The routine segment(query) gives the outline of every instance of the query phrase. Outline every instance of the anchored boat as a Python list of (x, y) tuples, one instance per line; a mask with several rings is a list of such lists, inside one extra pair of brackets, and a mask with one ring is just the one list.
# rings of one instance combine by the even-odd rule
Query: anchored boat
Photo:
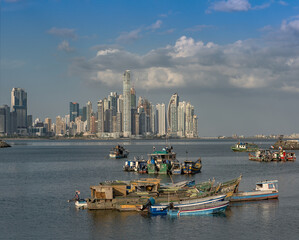
[(194, 161), (188, 160), (184, 161), (182, 169), (183, 169), (183, 173), (186, 174), (194, 174), (200, 172), (201, 168), (202, 168), (201, 159), (199, 158), (198, 160)]
[(265, 181), (257, 182), (256, 185), (255, 191), (245, 192), (240, 192), (236, 193), (231, 196), (230, 201), (236, 202), (237, 201), (252, 201), (270, 199), (274, 199), (278, 198), (278, 181), (276, 180), (273, 180), (269, 181)]
[(115, 146), (110, 152), (109, 157), (112, 158), (127, 158), (129, 154), (129, 153), (123, 146), (119, 145)]
[(257, 144), (244, 142), (245, 143), (239, 142), (237, 143), (233, 146), (230, 148), (235, 152), (253, 152), (258, 150), (259, 148)]
[[(220, 201), (224, 201), (225, 196), (227, 195), (218, 195), (214, 196), (187, 200), (183, 200), (176, 202), (172, 202), (168, 204), (164, 203), (164, 204), (151, 205), (149, 208), (149, 212), (153, 215), (167, 215), (167, 213), (168, 209), (179, 208), (177, 209), (186, 210), (191, 208), (195, 208), (195, 209), (199, 208), (203, 205), (214, 203)], [(148, 203), (152, 203), (151, 201)]]
[(229, 201), (219, 201), (217, 202), (211, 203), (198, 206), (186, 207), (181, 207), (183, 208), (177, 207), (179, 208), (174, 207), (173, 209), (169, 209), (167, 212), (168, 215), (172, 216), (176, 216), (195, 215), (199, 215), (214, 214), (224, 212), (229, 204)]

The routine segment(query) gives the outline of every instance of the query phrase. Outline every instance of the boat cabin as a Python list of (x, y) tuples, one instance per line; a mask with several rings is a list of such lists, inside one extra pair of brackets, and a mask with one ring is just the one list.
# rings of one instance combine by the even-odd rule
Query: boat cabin
[(267, 180), (265, 181), (257, 182), (256, 185), (256, 189), (254, 190), (259, 191), (266, 191), (273, 190), (271, 191), (278, 190), (278, 180), (274, 180), (268, 181)]
[(149, 156), (149, 163), (153, 163), (158, 162), (158, 163), (160, 162), (165, 163), (169, 161), (171, 162), (176, 160), (176, 153), (171, 150), (174, 148), (170, 147), (166, 147), (161, 150), (163, 151), (155, 151), (147, 156)]

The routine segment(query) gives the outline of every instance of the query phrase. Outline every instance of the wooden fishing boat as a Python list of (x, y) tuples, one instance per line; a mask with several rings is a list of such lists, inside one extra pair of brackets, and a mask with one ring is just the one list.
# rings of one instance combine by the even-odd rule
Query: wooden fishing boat
[(172, 166), (170, 172), (171, 174), (176, 175), (182, 174), (182, 166), (180, 162), (178, 161), (176, 161), (172, 163)]
[(112, 158), (127, 158), (129, 154), (129, 153), (123, 146), (119, 145), (115, 146), (110, 152), (109, 157)]
[(224, 212), (229, 204), (229, 201), (219, 201), (217, 202), (211, 203), (202, 205), (200, 206), (185, 208), (176, 208), (170, 209), (167, 211), (167, 215), (174, 216), (178, 216), (197, 215), (201, 215), (214, 214)]
[(217, 196), (213, 196), (201, 198), (183, 200), (176, 202), (166, 203), (162, 203), (155, 205), (153, 205), (149, 206), (149, 212), (153, 215), (167, 215), (167, 210), (171, 208), (178, 208), (182, 210), (184, 209), (197, 208), (198, 208), (203, 205), (220, 201), (224, 201), (225, 196), (227, 195), (215, 195)]
[(259, 148), (257, 144), (244, 142), (245, 143), (239, 142), (237, 143), (230, 148), (235, 152), (253, 152), (258, 150)]
[(229, 197), (233, 195), (233, 194), (238, 192), (238, 188), (241, 180), (242, 179), (242, 175), (239, 176), (239, 177), (226, 182), (220, 183), (216, 185), (214, 190), (211, 190), (216, 192), (214, 193), (222, 194), (226, 194), (228, 198)]
[(278, 198), (278, 181), (276, 180), (273, 180), (269, 181), (265, 181), (257, 182), (256, 185), (255, 191), (245, 192), (240, 192), (236, 193), (231, 196), (230, 201), (234, 202), (239, 201), (252, 201), (270, 199), (274, 199)]
[(170, 171), (172, 164), (172, 162), (176, 161), (176, 153), (172, 151), (174, 149), (173, 148), (171, 145), (170, 147), (166, 147), (161, 150), (163, 151), (155, 151), (152, 153), (147, 155), (149, 156), (147, 167), (147, 170), (149, 174), (168, 174)]
[(202, 168), (201, 159), (199, 158), (198, 160), (194, 161), (188, 160), (184, 161), (182, 169), (184, 169), (181, 171), (185, 174), (194, 174), (200, 172), (201, 168)]

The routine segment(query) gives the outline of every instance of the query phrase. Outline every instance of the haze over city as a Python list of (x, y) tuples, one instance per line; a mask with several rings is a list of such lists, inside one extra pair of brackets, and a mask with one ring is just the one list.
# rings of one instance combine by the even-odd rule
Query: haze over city
[(32, 114), (34, 118), (52, 118), (69, 113), (69, 102), (78, 102), (84, 106), (89, 100), (96, 106), (97, 101), (105, 97), (111, 92), (122, 93), (123, 71), (131, 69), (131, 82), (136, 90), (136, 95), (149, 99), (153, 104), (162, 103), (168, 104), (171, 95), (176, 92), (186, 101), (191, 101), (198, 117), (198, 130), (200, 136), (238, 135), (275, 134), (290, 134), (299, 132), (297, 125), (299, 115), (297, 106), (299, 90), (298, 78), (299, 74), (299, 4), (295, 1), (254, 1), (246, 0), (206, 1), (60, 1), (53, 0), (42, 1), (5, 0), (1, 2), (0, 37), (1, 63), (0, 68), (0, 104), (10, 104), (10, 94), (13, 87), (24, 88), (28, 94), (28, 114)]

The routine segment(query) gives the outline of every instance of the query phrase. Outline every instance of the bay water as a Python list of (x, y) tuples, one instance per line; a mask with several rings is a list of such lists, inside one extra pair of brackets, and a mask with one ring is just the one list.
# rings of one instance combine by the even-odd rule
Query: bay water
[[(160, 177), (162, 183), (172, 182), (169, 176), (153, 176), (122, 171), (126, 159), (109, 159), (108, 155), (111, 148), (117, 144), (122, 144), (130, 151), (129, 160), (136, 156), (147, 158), (147, 154), (153, 151), (153, 146), (158, 150), (165, 146), (165, 140), (119, 140), (115, 141), (87, 140), (7, 140), (13, 147), (0, 150), (0, 239), (285, 239), (292, 240), (299, 239), (299, 162), (254, 162), (248, 160), (248, 153), (235, 153), (229, 148), (237, 141), (224, 139), (208, 140), (199, 140), (173, 140), (169, 142), (173, 147), (180, 162), (186, 159), (195, 160), (201, 156), (203, 166), (201, 173), (190, 176), (184, 175), (172, 176), (172, 181), (177, 182), (185, 180), (206, 181), (213, 178), (218, 182), (226, 181), (238, 177), (241, 173), (243, 177), (239, 187), (240, 192), (254, 190), (256, 181), (265, 180), (279, 180), (279, 199), (231, 204), (225, 213), (205, 216), (185, 216), (173, 218), (166, 216), (150, 216), (145, 213), (109, 211), (76, 210), (74, 203), (68, 203), (67, 200), (73, 198), (76, 190), (80, 190), (81, 196), (85, 198), (90, 197), (90, 187), (104, 181), (115, 180), (127, 180), (151, 177)], [(268, 148), (276, 141), (268, 140), (254, 140), (261, 148)], [(295, 152), (299, 158), (299, 152)]]

